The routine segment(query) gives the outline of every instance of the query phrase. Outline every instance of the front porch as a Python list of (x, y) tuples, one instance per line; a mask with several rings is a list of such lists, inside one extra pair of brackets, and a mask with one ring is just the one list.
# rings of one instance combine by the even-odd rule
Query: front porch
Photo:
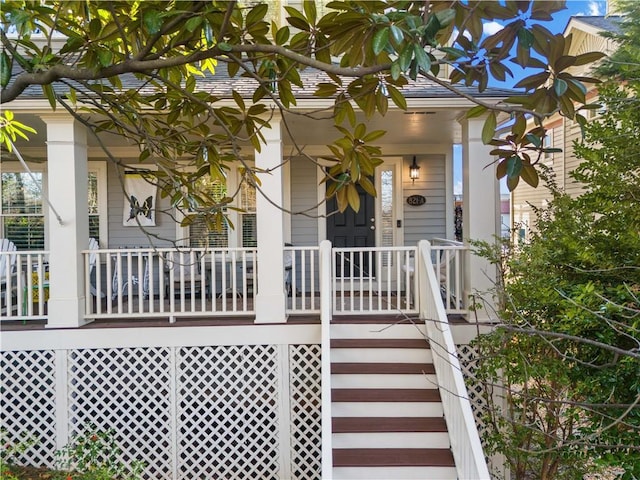
[[(449, 260), (449, 268), (434, 267), (430, 259), (447, 257), (424, 240), (418, 247), (379, 251), (332, 249), (326, 241), (317, 249), (318, 312), (291, 313), (286, 323), (259, 324), (249, 315), (229, 315), (213, 310), (213, 299), (202, 299), (196, 280), (184, 282), (185, 271), (178, 274), (180, 288), (168, 286), (169, 292), (196, 307), (190, 316), (182, 311), (170, 325), (167, 312), (144, 311), (160, 307), (159, 299), (145, 302), (144, 282), (132, 282), (133, 302), (122, 300), (122, 306), (79, 328), (40, 328), (32, 315), (20, 329), (5, 329), (2, 344), (3, 423), (13, 441), (29, 434), (41, 440), (21, 454), (19, 461), (29, 464), (52, 465), (55, 451), (92, 425), (101, 430), (111, 429), (124, 455), (122, 462), (144, 461), (144, 478), (181, 479), (201, 478), (280, 479), (398, 478), (489, 478), (474, 423), (457, 354), (461, 344), (469, 342), (449, 325), (442, 300), (445, 290), (435, 271), (456, 271), (463, 261)], [(345, 271), (347, 263), (340, 257), (362, 260), (368, 256), (379, 275), (324, 278), (324, 272)], [(395, 288), (387, 288), (376, 260), (401, 265)], [(310, 306), (315, 295), (292, 295), (303, 283), (298, 272), (298, 284), (291, 275), (292, 291), (288, 304), (303, 298)], [(120, 254), (127, 262), (150, 253), (131, 250)], [(247, 282), (232, 281), (224, 285), (251, 292)], [(148, 280), (149, 298), (163, 283)], [(292, 264), (306, 274), (312, 270), (310, 261), (304, 269), (295, 259)], [(107, 251), (85, 251), (87, 257), (113, 254)], [(356, 439), (362, 421), (369, 433)], [(455, 258), (464, 248), (446, 248)], [(225, 295), (226, 302), (247, 296)], [(414, 432), (406, 430), (409, 424), (421, 425)], [(390, 298), (391, 309), (377, 298)], [(118, 280), (116, 287), (130, 288)], [(193, 295), (184, 291), (188, 282)], [(239, 264), (250, 263), (242, 255)], [(333, 315), (342, 308), (347, 314)], [(236, 300), (236, 309), (245, 302)]]

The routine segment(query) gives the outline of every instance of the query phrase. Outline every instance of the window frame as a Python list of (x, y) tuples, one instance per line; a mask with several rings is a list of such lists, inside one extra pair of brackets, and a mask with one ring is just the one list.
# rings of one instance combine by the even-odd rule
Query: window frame
[[(242, 192), (238, 191), (238, 193), (229, 206), (236, 207), (228, 210), (227, 213), (229, 220), (235, 227), (228, 231), (227, 239), (228, 243), (227, 247), (215, 247), (218, 248), (243, 248), (242, 221), (242, 217), (245, 213), (237, 211), (235, 208), (242, 208)], [(182, 221), (187, 213), (174, 206), (176, 221), (176, 245), (183, 247), (189, 247), (189, 226), (181, 226)], [(229, 170), (227, 176), (227, 192), (235, 192), (239, 185), (240, 181), (240, 175), (238, 171), (239, 164), (234, 163)], [(187, 171), (194, 171), (195, 167), (186, 167)], [(246, 162), (250, 167), (253, 162)], [(253, 213), (257, 215), (257, 212), (246, 212)], [(256, 248), (254, 247), (245, 247), (248, 248)]]
[(98, 198), (98, 212), (97, 214), (99, 226), (99, 236), (98, 241), (100, 246), (104, 247), (108, 245), (108, 204), (107, 181), (107, 165), (105, 161), (95, 161), (89, 160), (87, 163), (87, 174), (91, 173), (95, 173), (97, 178)]
[[(89, 173), (95, 173), (97, 179), (98, 199), (98, 211), (97, 215), (98, 219), (100, 236), (98, 240), (100, 245), (104, 246), (108, 245), (108, 203), (107, 180), (107, 165), (105, 161), (95, 161), (89, 160), (87, 163), (87, 182)], [(26, 163), (32, 173), (42, 173), (42, 192), (44, 196), (48, 196), (48, 162), (41, 163)], [(44, 249), (49, 250), (49, 209), (43, 196), (42, 201), (42, 215), (44, 218)], [(27, 173), (19, 162), (3, 162), (2, 165), (1, 173)], [(4, 231), (4, 219), (6, 215), (0, 211), (0, 232)]]
[[(48, 195), (47, 190), (48, 180), (46, 167), (44, 163), (40, 164), (26, 163), (29, 169), (33, 174), (42, 174), (41, 195), (41, 206), (42, 210), (40, 214), (5, 214), (2, 209), (2, 182), (0, 177), (0, 237), (4, 237), (4, 226), (6, 217), (18, 217), (22, 216), (37, 217), (42, 217), (43, 221), (43, 249), (48, 251), (48, 227), (49, 209), (44, 200), (44, 196)], [(29, 174), (19, 162), (3, 162), (0, 174), (10, 173)]]

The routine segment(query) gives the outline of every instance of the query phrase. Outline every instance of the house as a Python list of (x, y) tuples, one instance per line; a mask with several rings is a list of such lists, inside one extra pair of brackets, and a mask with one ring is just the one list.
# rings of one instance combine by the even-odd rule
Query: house
[[(558, 186), (571, 196), (578, 196), (582, 191), (582, 185), (571, 177), (570, 173), (579, 165), (580, 161), (574, 154), (574, 142), (581, 139), (581, 130), (578, 123), (557, 114), (545, 121), (545, 126), (548, 130), (545, 142), (547, 147), (562, 149), (557, 153), (547, 153), (542, 162), (554, 175)], [(618, 31), (618, 23), (622, 17), (615, 14), (615, 2), (607, 16), (573, 16), (564, 31), (564, 36), (573, 35), (573, 40), (569, 54), (574, 55), (592, 51), (600, 51), (610, 55), (615, 49), (615, 41), (601, 36), (601, 32)], [(511, 227), (516, 237), (523, 240), (528, 238), (536, 218), (535, 209), (546, 206), (550, 195), (548, 188), (542, 183), (537, 189), (523, 183), (511, 193), (512, 222)], [(575, 75), (590, 76), (591, 65), (572, 68), (571, 73)], [(597, 86), (592, 85), (586, 96), (589, 103), (597, 103)], [(597, 118), (598, 110), (586, 110), (588, 121)]]
[[(314, 160), (325, 154), (332, 123), (291, 116), (273, 119), (261, 149), (252, 155), (255, 166), (271, 173), (260, 175), (260, 191), (240, 182), (241, 171), (230, 169), (226, 189), (241, 188), (236, 211), (229, 211), (235, 228), (212, 233), (196, 221), (186, 228), (168, 198), (160, 196), (145, 179), (153, 176), (155, 163), (137, 164), (138, 148), (104, 132), (98, 135), (116, 161), (109, 160), (95, 135), (60, 109), (53, 113), (37, 88), (10, 105), (17, 118), (38, 131), (28, 142), (17, 143), (17, 155), (2, 157), (0, 229), (19, 249), (0, 253), (0, 260), (8, 265), (2, 287), (2, 423), (12, 441), (31, 434), (39, 440), (19, 456), (21, 462), (51, 466), (55, 451), (88, 426), (113, 430), (126, 462), (144, 461), (146, 478), (489, 478), (456, 351), (466, 352), (484, 312), (469, 313), (467, 295), (491, 288), (492, 267), (454, 240), (453, 144), (463, 144), (465, 238), (491, 240), (500, 230), (499, 194), (488, 146), (481, 143), (482, 119), (458, 120), (474, 105), (423, 79), (406, 86), (407, 112), (390, 107), (387, 116), (370, 120), (369, 129), (384, 129), (384, 164), (376, 171), (377, 198), (363, 195), (360, 211), (331, 215), (331, 202), (324, 203), (323, 164), (291, 153), (292, 136)], [(322, 74), (306, 69), (296, 109), (302, 113), (320, 107), (322, 102), (310, 95)], [(229, 79), (222, 69), (199, 85), (225, 98), (246, 79)], [(486, 102), (498, 102), (512, 92), (489, 88), (481, 95)], [(224, 186), (203, 180), (202, 188), (221, 196)], [(414, 160), (420, 168), (419, 178), (410, 178), (409, 169)], [(97, 248), (89, 248), (91, 237), (98, 240)]]

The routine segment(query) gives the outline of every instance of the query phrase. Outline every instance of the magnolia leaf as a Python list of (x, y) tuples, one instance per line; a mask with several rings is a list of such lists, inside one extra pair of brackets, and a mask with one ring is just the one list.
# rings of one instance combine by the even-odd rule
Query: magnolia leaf
[(529, 133), (525, 135), (525, 138), (529, 144), (530, 142), (534, 147), (539, 148), (542, 146), (542, 139), (537, 135), (533, 133)]
[(248, 12), (246, 18), (246, 25), (248, 26), (256, 24), (264, 20), (265, 16), (268, 11), (268, 5), (264, 3), (259, 3)]
[(523, 47), (527, 50), (533, 46), (534, 40), (534, 36), (526, 27), (522, 27), (517, 30), (517, 35), (519, 46)]
[(575, 60), (574, 65), (579, 66), (595, 62), (606, 56), (606, 54), (602, 52), (589, 52), (582, 54), (578, 55)]
[(394, 24), (393, 23), (390, 27), (391, 38), (396, 46), (400, 46), (404, 39), (404, 33), (401, 28)]
[(512, 128), (512, 131), (517, 138), (520, 139), (522, 138), (526, 130), (526, 126), (527, 122), (525, 116), (522, 114), (517, 114), (514, 124)]
[(495, 134), (497, 125), (497, 120), (495, 112), (491, 112), (485, 121), (482, 132), (482, 140), (484, 144), (489, 144)]
[(487, 110), (487, 107), (486, 107), (482, 105), (477, 105), (465, 113), (464, 118), (468, 119), (480, 116), (484, 114)]
[(389, 37), (390, 31), (389, 27), (384, 27), (375, 34), (373, 38), (372, 47), (374, 54), (377, 55), (381, 53), (385, 49), (389, 43)]
[(45, 96), (48, 100), (50, 104), (50, 105), (55, 112), (56, 108), (56, 99), (54, 90), (51, 84), (44, 84), (46, 85), (42, 85), (42, 89)]
[(443, 47), (439, 48), (439, 50), (447, 54), (451, 59), (456, 60), (459, 58), (464, 57), (466, 56), (466, 52), (463, 50), (451, 47)]
[(497, 179), (501, 179), (507, 175), (507, 162), (508, 161), (504, 160), (499, 162), (497, 167), (496, 170), (496, 175)]
[(377, 195), (375, 187), (373, 183), (368, 176), (362, 176), (359, 181), (358, 183), (363, 189), (366, 193), (374, 197)]
[(290, 30), (288, 26), (284, 26), (278, 30), (275, 37), (277, 46), (278, 45), (284, 45), (289, 38), (290, 34)]
[(445, 27), (452, 23), (455, 19), (456, 14), (455, 10), (449, 8), (449, 9), (442, 10), (438, 11), (435, 15), (441, 28)]
[(508, 178), (517, 177), (519, 176), (522, 169), (522, 162), (521, 158), (516, 155), (512, 155), (511, 157), (506, 160), (506, 173)]
[(360, 196), (355, 185), (350, 183), (347, 187), (347, 195), (348, 203), (354, 211), (358, 212), (360, 208)]
[(148, 10), (143, 13), (143, 23), (145, 27), (150, 34), (155, 34), (159, 32), (162, 25), (162, 21), (161, 12), (154, 10)]
[(407, 43), (401, 52), (397, 60), (399, 67), (402, 72), (406, 71), (409, 67), (411, 63), (413, 56), (413, 48), (412, 44)]
[(534, 188), (538, 187), (539, 181), (539, 177), (536, 169), (531, 165), (524, 165), (520, 173), (520, 177), (528, 184)]
[(347, 189), (345, 188), (340, 188), (340, 189), (336, 191), (335, 195), (339, 212), (342, 213), (345, 211), (348, 206)]
[(390, 71), (392, 79), (394, 80), (398, 80), (400, 78), (402, 71), (400, 64), (398, 60), (395, 60), (391, 65)]
[(546, 82), (549, 77), (550, 72), (545, 71), (524, 78), (515, 85), (514, 84), (514, 88), (524, 88), (530, 90), (537, 88)]
[(554, 81), (553, 85), (554, 89), (555, 92), (558, 97), (562, 97), (567, 90), (568, 89), (568, 85), (566, 81), (560, 78), (555, 78)]
[(407, 110), (407, 103), (406, 99), (398, 89), (392, 85), (387, 85), (387, 90), (389, 95), (391, 99), (395, 105), (403, 110)]

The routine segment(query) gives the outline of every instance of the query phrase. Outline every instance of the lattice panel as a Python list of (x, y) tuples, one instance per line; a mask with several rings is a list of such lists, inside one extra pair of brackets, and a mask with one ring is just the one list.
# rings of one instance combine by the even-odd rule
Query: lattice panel
[(321, 478), (321, 350), (320, 345), (291, 345), (289, 349), (289, 363), (291, 438), (291, 466), (292, 478), (299, 480), (316, 480)]
[(146, 463), (145, 477), (159, 479), (172, 478), (171, 411), (171, 371), (170, 350), (166, 348), (125, 348), (120, 349), (70, 350), (68, 358), (68, 369), (69, 435), (73, 436), (93, 426), (100, 431), (113, 430), (116, 442), (122, 452), (122, 460), (126, 465), (135, 460)]
[(198, 479), (238, 479), (259, 480), (278, 479), (280, 457), (278, 431), (280, 423), (278, 417), (280, 383), (277, 367), (278, 363), (277, 346), (239, 346), (183, 348), (178, 351), (177, 357), (179, 376), (177, 380), (178, 454), (178, 478), (187, 480)]
[(483, 385), (475, 378), (475, 371), (477, 364), (478, 352), (476, 348), (469, 345), (457, 345), (457, 351), (469, 397), (479, 433), (482, 439), (485, 426), (481, 418), (483, 412), (487, 407), (487, 403), (483, 394)]
[(6, 440), (12, 444), (28, 439), (33, 439), (35, 443), (15, 458), (16, 463), (23, 465), (41, 465), (52, 466), (56, 449), (55, 416), (55, 353), (48, 351), (31, 351), (3, 352), (0, 358), (0, 380), (2, 399), (0, 414), (0, 424), (6, 432)]

